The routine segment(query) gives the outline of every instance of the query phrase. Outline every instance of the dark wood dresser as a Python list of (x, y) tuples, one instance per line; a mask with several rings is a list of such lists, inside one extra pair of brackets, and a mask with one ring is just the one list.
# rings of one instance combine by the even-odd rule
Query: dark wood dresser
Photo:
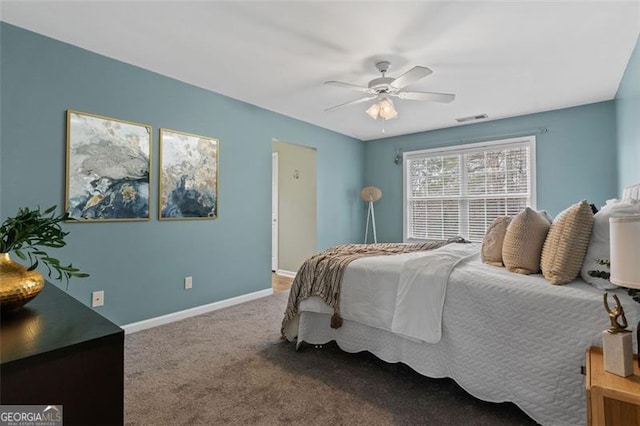
[(42, 293), (13, 315), (3, 315), (0, 324), (0, 405), (62, 405), (64, 425), (123, 425), (124, 405), (124, 331), (119, 327), (53, 285), (47, 282)]

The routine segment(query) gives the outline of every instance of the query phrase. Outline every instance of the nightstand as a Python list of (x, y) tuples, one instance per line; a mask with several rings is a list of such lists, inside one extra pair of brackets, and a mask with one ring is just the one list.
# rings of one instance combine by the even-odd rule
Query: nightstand
[(626, 378), (604, 371), (602, 348), (598, 347), (590, 347), (586, 354), (586, 374), (587, 412), (588, 425), (603, 426), (615, 426), (640, 425), (640, 369), (637, 364), (637, 358), (634, 354), (634, 374)]

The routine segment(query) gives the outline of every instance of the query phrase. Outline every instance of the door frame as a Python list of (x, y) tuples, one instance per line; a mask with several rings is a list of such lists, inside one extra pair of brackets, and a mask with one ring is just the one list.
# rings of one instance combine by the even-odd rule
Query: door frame
[(279, 242), (278, 238), (279, 232), (279, 217), (278, 213), (279, 209), (278, 176), (278, 152), (272, 152), (272, 207), (271, 218), (272, 240), (272, 258), (271, 265), (272, 271), (276, 272), (278, 271), (279, 257), (278, 258), (279, 250)]

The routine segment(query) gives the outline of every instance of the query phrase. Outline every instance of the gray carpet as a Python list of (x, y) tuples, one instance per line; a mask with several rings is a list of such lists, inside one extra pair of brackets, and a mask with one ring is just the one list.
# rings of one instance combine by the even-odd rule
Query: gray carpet
[(426, 379), (403, 364), (389, 364), (379, 360), (369, 353), (349, 354), (342, 351), (333, 343), (318, 349), (308, 345), (297, 353), (292, 344), (280, 339), (279, 331), (288, 293), (278, 293), (271, 296), (222, 310), (125, 336), (125, 424), (130, 425), (304, 424), (429, 425), (517, 425), (536, 424), (512, 404), (494, 404), (481, 401), (468, 395), (450, 379)]

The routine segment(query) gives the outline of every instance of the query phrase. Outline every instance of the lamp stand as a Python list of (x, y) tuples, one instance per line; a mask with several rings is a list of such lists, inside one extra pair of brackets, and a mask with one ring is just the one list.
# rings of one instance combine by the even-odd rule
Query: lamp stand
[(377, 243), (376, 227), (375, 220), (375, 215), (374, 211), (373, 202), (369, 200), (369, 204), (367, 218), (367, 223), (366, 225), (364, 242), (366, 245), (368, 237), (369, 223), (371, 219), (372, 224), (374, 240), (374, 243)]

